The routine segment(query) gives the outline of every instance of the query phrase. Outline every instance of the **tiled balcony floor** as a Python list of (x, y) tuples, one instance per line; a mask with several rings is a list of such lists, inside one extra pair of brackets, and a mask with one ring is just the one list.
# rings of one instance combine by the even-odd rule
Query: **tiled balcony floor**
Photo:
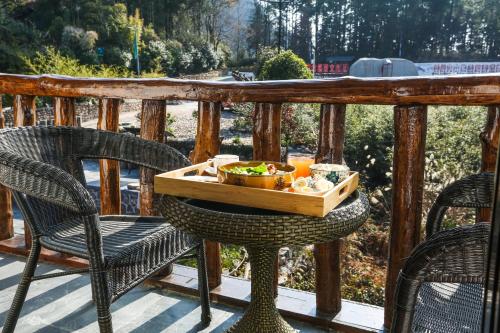
[[(149, 287), (141, 286), (132, 290), (112, 305), (113, 324), (115, 332), (222, 332), (233, 324), (243, 314), (241, 309), (212, 303), (212, 311), (213, 319), (211, 325), (202, 331), (198, 327), (201, 309), (197, 298), (187, 296), (172, 292)], [(33, 282), (30, 289), (17, 326), (16, 332), (98, 332), (95, 309), (91, 300), (91, 290), (88, 275), (78, 275), (73, 275)], [(0, 329), (9, 308), (24, 266), (24, 258), (0, 254)], [(43, 263), (37, 268), (37, 274), (61, 271), (61, 267)], [(301, 332), (325, 332), (325, 331), (297, 323), (291, 322), (293, 326)]]

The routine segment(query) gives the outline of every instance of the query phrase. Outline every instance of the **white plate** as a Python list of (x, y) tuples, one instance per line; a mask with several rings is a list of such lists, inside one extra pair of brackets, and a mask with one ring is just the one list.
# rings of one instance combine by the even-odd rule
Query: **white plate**
[(207, 167), (204, 171), (208, 174), (212, 176), (217, 176), (217, 171), (215, 167)]

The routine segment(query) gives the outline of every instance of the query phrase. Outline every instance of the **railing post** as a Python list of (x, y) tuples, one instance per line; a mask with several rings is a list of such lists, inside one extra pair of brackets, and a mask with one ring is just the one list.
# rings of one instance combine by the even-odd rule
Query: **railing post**
[(412, 106), (395, 106), (394, 111), (394, 125), (395, 133), (393, 167), (392, 210), (392, 221), (390, 231), (390, 240), (388, 270), (385, 293), (385, 326), (390, 327), (392, 320), (392, 315), (394, 307), (394, 294), (399, 272), (405, 260), (420, 240), (420, 235), (422, 212), (423, 189), (425, 158), (425, 150), (427, 123), (427, 106), (416, 105)]
[[(220, 138), (220, 121), (222, 106), (221, 102), (198, 102), (198, 108), (197, 129), (194, 149), (190, 155), (191, 163), (201, 163), (218, 154), (220, 150), (221, 139)], [(221, 260), (221, 250), (219, 242), (205, 241), (206, 249), (207, 268), (209, 288), (211, 289), (215, 288), (221, 284), (222, 267)]]
[[(482, 146), (482, 157), (481, 172), (495, 172), (497, 153), (499, 145), (500, 129), (500, 105), (493, 105), (488, 107), (487, 114), (487, 118), (484, 130), (480, 135)], [(491, 222), (491, 209), (488, 208), (478, 209), (477, 220), (479, 222)]]
[[(166, 118), (166, 100), (142, 100), (141, 125), (140, 135), (142, 139), (160, 142), (164, 142)], [(154, 207), (154, 188), (153, 186), (155, 171), (141, 168), (140, 175), (140, 214), (144, 216), (154, 216), (159, 214)]]
[(54, 97), (54, 126), (76, 126), (76, 109), (75, 105), (76, 103), (74, 98), (58, 97)]
[[(0, 240), (11, 239), (14, 235), (13, 220), (12, 203), (12, 199), (10, 191), (5, 187), (0, 185)], [(0, 95), (0, 129), (5, 128), (5, 120), (2, 107), (2, 95)]]
[(256, 160), (281, 161), (281, 104), (261, 103), (256, 103), (253, 118), (253, 159)]
[[(338, 313), (341, 309), (341, 289), (340, 256), (341, 240), (336, 240), (331, 242), (320, 244), (315, 244), (314, 251), (314, 255), (316, 266), (316, 308), (320, 312), (332, 315)], [(316, 163), (331, 163), (342, 164), (345, 133), (345, 125), (346, 105), (325, 105), (321, 105), (320, 118), (320, 134), (316, 159)]]
[[(253, 160), (274, 161), (281, 161), (281, 104), (261, 103), (256, 103), (253, 115)], [(279, 263), (277, 258), (275, 266), (274, 287), (275, 296), (277, 296), (278, 281), (279, 273)]]
[[(15, 95), (13, 102), (13, 113), (14, 125), (15, 127), (28, 126), (34, 126), (36, 123), (36, 111), (35, 96), (21, 95)], [(27, 224), (25, 222), (24, 226), (25, 244), (26, 248), (31, 248), (31, 237), (30, 230)]]
[[(99, 161), (100, 165), (100, 192), (101, 214), (106, 215), (121, 214), (121, 202), (120, 179), (120, 162), (113, 160), (104, 160), (102, 159)], [(114, 132), (118, 132), (119, 128), (119, 115), (122, 103), (122, 99), (99, 99), (99, 110), (97, 128), (101, 130), (105, 130)]]

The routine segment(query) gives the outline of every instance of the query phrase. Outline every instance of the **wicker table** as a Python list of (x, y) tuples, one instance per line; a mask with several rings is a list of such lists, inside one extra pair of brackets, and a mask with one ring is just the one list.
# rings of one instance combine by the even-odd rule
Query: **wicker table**
[(281, 317), (276, 308), (273, 287), (273, 281), (275, 270), (274, 264), (280, 247), (292, 245), (300, 246), (331, 241), (350, 234), (363, 224), (369, 214), (369, 204), (366, 196), (357, 190), (353, 195), (323, 218), (300, 215), (289, 215), (277, 212), (204, 201), (180, 199), (170, 196), (163, 196), (161, 208), (162, 212), (172, 225), (205, 239), (225, 243), (239, 244), (245, 246), (249, 255), (252, 274), (251, 283), (251, 302), (244, 315), (228, 332), (295, 332), (291, 326)]

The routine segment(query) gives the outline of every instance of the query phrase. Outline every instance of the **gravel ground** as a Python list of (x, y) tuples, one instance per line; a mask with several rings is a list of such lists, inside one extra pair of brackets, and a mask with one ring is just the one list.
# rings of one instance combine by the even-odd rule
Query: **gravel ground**
[[(174, 105), (167, 105), (167, 112), (171, 114), (174, 120), (173, 124), (170, 127), (176, 139), (184, 140), (195, 139), (197, 120), (193, 117), (193, 113), (197, 110), (198, 104), (197, 102), (181, 102), (180, 104)], [(227, 111), (223, 111), (221, 117), (221, 137), (224, 137), (223, 143), (231, 143), (235, 137), (239, 136), (242, 143), (251, 144), (251, 133), (237, 133), (230, 131), (236, 117), (233, 113)], [(130, 123), (140, 127), (140, 124), (136, 117), (139, 112), (128, 112), (120, 114), (120, 124), (125, 123)], [(97, 128), (97, 119), (93, 119), (82, 124), (83, 127)], [(129, 100), (131, 101), (126, 100), (125, 103), (129, 102), (131, 103), (137, 101)]]

